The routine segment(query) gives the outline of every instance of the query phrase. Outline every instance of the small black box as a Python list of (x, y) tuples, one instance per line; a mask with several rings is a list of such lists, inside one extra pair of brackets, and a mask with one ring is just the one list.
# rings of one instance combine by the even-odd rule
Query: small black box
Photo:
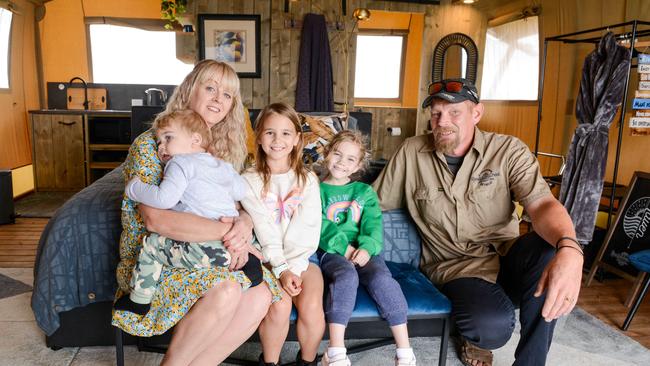
[(12, 178), (11, 174), (11, 170), (0, 170), (0, 224), (13, 224), (15, 221), (15, 217), (13, 197)]

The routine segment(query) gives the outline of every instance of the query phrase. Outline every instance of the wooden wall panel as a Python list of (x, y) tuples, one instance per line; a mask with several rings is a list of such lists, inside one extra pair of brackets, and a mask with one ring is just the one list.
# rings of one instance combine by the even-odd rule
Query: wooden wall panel
[[(194, 0), (193, 13), (253, 13), (262, 15), (262, 77), (258, 79), (242, 79), (242, 97), (248, 107), (261, 108), (270, 102), (283, 101), (294, 104), (300, 29), (285, 29), (284, 20), (292, 17), (299, 21), (308, 12), (325, 14), (327, 21), (342, 20), (339, 0), (303, 0), (292, 2), (290, 14), (284, 13), (284, 0)], [(479, 49), (478, 85), (482, 76), (482, 61), (488, 17), (495, 17), (530, 5), (530, 0), (483, 0), (476, 6), (450, 5), (451, 0), (445, 0), (438, 6), (371, 0), (348, 0), (347, 21), (350, 26), (352, 11), (358, 7), (381, 10), (417, 12), (425, 13), (424, 33), (418, 94), (422, 100), (429, 82), (433, 48), (441, 38), (450, 33), (462, 32), (473, 38)], [(591, 46), (582, 46), (550, 44), (548, 48), (540, 151), (566, 154), (575, 126), (574, 108), (584, 56), (591, 50)], [(41, 23), (45, 77), (47, 81), (68, 79), (77, 74), (87, 77), (87, 56), (81, 2), (52, 1), (47, 3), (47, 16)], [(543, 9), (540, 18), (540, 44), (543, 48), (544, 37), (635, 19), (647, 19), (650, 15), (650, 2), (642, 0), (538, 0)], [(424, 133), (428, 125), (428, 114), (420, 109), (363, 108), (374, 113), (373, 146), (375, 157), (389, 157), (395, 147), (408, 135)], [(480, 126), (485, 129), (512, 134), (519, 137), (533, 148), (537, 109), (534, 104), (518, 102), (504, 103), (486, 103), (486, 114)], [(17, 95), (0, 94), (0, 108), (4, 111), (19, 110), (9, 118), (15, 123), (10, 128), (4, 122), (6, 113), (0, 116), (0, 130), (2, 136), (15, 135), (16, 139), (0, 145), (0, 165), (18, 165), (30, 162), (29, 148), (25, 141), (27, 136), (26, 109), (38, 107), (37, 102), (22, 104)], [(648, 137), (632, 137), (625, 131), (620, 178), (626, 181), (635, 169), (643, 167), (634, 156), (650, 152)], [(333, 30), (329, 32), (332, 55), (335, 101), (342, 102), (344, 93), (344, 53), (340, 44), (345, 42), (345, 32)], [(117, 14), (96, 0), (84, 0), (85, 11), (97, 16)], [(350, 99), (353, 93), (355, 47), (350, 48)], [(33, 19), (31, 1), (15, 0), (26, 10), (23, 19)], [(387, 136), (386, 127), (396, 124), (403, 129), (402, 137)], [(22, 74), (25, 85), (33, 83), (35, 72), (28, 67)], [(137, 16), (148, 16), (152, 0), (148, 0)], [(554, 163), (541, 161), (544, 172), (556, 171)], [(24, 91), (31, 101), (36, 89), (27, 86)], [(24, 24), (25, 40), (33, 26)], [(610, 144), (610, 161), (613, 157), (613, 148)], [(20, 44), (14, 36), (12, 45)], [(31, 49), (27, 42), (22, 49)], [(61, 43), (61, 36), (68, 41)], [(24, 58), (34, 57), (25, 53)]]
[[(439, 39), (445, 35), (457, 31), (466, 33), (473, 38), (482, 50), (486, 23), (485, 17), (472, 6), (450, 5), (450, 1), (444, 0), (440, 6), (384, 1), (358, 0), (347, 0), (347, 17), (341, 17), (341, 0), (303, 0), (290, 2), (290, 13), (284, 13), (284, 0), (194, 0), (190, 5), (188, 17), (195, 18), (198, 13), (219, 14), (261, 14), (262, 70), (260, 79), (241, 79), (242, 100), (248, 108), (261, 108), (271, 102), (283, 101), (294, 105), (300, 42), (300, 28), (290, 29), (284, 27), (284, 19), (302, 20), (305, 14), (311, 12), (325, 15), (328, 21), (345, 20), (349, 28), (353, 25), (351, 12), (358, 7), (382, 10), (424, 13), (426, 17), (418, 92), (421, 96), (430, 80), (431, 55), (433, 48)], [(51, 1), (47, 3), (47, 16), (42, 22), (41, 40), (43, 44), (44, 72), (46, 81), (67, 80), (76, 75), (89, 79), (87, 44), (83, 21), (84, 11), (95, 16), (118, 16), (114, 9), (95, 0), (85, 0), (81, 2)], [(346, 34), (342, 31), (330, 30), (329, 35), (331, 44), (334, 88), (334, 101), (341, 103), (345, 94), (344, 75)], [(400, 116), (397, 120), (410, 124), (404, 131), (420, 131), (428, 122), (428, 117), (414, 109), (391, 109), (387, 114)], [(350, 64), (349, 73), (349, 100), (353, 94), (355, 48), (353, 43), (349, 51)], [(137, 16), (149, 17), (155, 0), (147, 0), (139, 8)], [(378, 134), (383, 133), (387, 125), (382, 119), (374, 118), (375, 130)], [(182, 48), (191, 47), (192, 40), (184, 36)], [(407, 136), (403, 135), (399, 137), (391, 137), (391, 141), (400, 142)], [(384, 135), (373, 141), (383, 141)], [(65, 38), (66, 42), (60, 43), (61, 36)], [(198, 46), (198, 39), (193, 42)]]
[(643, 20), (647, 21), (648, 17), (650, 13), (650, 2), (642, 0), (630, 1), (618, 0), (625, 3), (625, 21), (639, 20)]
[[(271, 69), (270, 68), (270, 50), (272, 45), (271, 4), (270, 0), (197, 0), (194, 5), (195, 12), (192, 16), (199, 14), (256, 14), (260, 15), (261, 21), (260, 25), (261, 59), (261, 78), (244, 78), (240, 79), (242, 101), (246, 107), (258, 109), (263, 108), (268, 102)], [(198, 47), (198, 39), (196, 42)]]
[[(291, 2), (289, 14), (284, 13), (284, 0), (272, 0), (270, 6), (270, 30), (269, 39), (270, 47), (268, 59), (269, 79), (266, 83), (268, 92), (265, 97), (254, 98), (253, 106), (260, 109), (265, 103), (282, 101), (293, 105), (295, 100), (295, 92), (300, 43), (300, 29), (285, 28), (284, 19), (302, 20), (305, 14), (311, 12), (325, 15), (328, 22), (345, 19), (340, 16), (340, 0), (318, 0)], [(473, 32), (469, 35), (476, 38), (478, 43), (483, 43), (481, 33), (476, 24), (485, 28), (486, 22), (476, 10), (467, 6), (430, 6), (382, 1), (352, 0), (348, 2), (347, 17), (348, 27), (352, 27), (351, 14), (356, 7), (368, 7), (371, 11), (374, 9), (396, 11), (423, 12), (430, 17), (441, 17), (428, 20), (429, 29), (425, 29), (425, 38), (428, 33), (423, 49), (423, 60), (420, 80), (426, 80), (425, 85), (420, 88), (421, 95), (429, 81), (432, 49), (439, 38), (454, 31)], [(420, 116), (415, 109), (403, 109), (389, 108), (389, 112), (382, 112), (382, 108), (362, 108), (374, 112), (373, 125), (373, 148), (377, 157), (389, 157), (395, 147), (407, 137), (415, 134)], [(344, 98), (344, 87), (345, 52), (343, 48), (347, 41), (345, 31), (329, 30), (332, 59), (335, 102), (342, 103)], [(384, 116), (392, 116), (388, 123), (398, 125), (405, 124), (402, 136), (396, 137), (387, 136), (385, 132), (388, 125), (384, 120)], [(354, 38), (350, 50), (349, 99), (352, 100), (354, 80), (354, 63), (355, 55)], [(444, 25), (438, 25), (444, 16), (462, 16), (462, 22), (449, 22), (449, 24), (461, 23), (461, 26), (452, 26), (448, 32)], [(375, 144), (388, 137), (392, 143), (380, 150)], [(253, 80), (254, 89), (262, 88), (264, 84)], [(210, 12), (211, 6), (208, 1), (201, 11)], [(440, 13), (439, 8), (454, 8), (443, 14)], [(428, 117), (424, 116), (423, 125), (428, 124)], [(244, 4), (253, 0), (244, 0)], [(242, 94), (246, 92), (242, 87)], [(339, 104), (337, 108), (342, 109)]]
[[(535, 141), (537, 114), (537, 101), (523, 101), (515, 103), (495, 101), (484, 101), (485, 112), (483, 117), (478, 126), (483, 130), (512, 135), (516, 136), (529, 146), (533, 146)], [(507, 119), (501, 120), (502, 116), (507, 116)]]
[(254, 6), (254, 12), (261, 15), (261, 43), (261, 63), (262, 71), (261, 78), (253, 79), (252, 86), (252, 101), (249, 106), (252, 108), (261, 109), (269, 102), (270, 80), (270, 69), (271, 29), (271, 2), (263, 0), (256, 0)]
[(52, 139), (52, 119), (50, 115), (39, 114), (35, 114), (32, 116), (33, 122), (34, 148), (35, 160), (40, 163), (35, 166), (35, 176), (38, 181), (35, 185), (46, 187), (55, 187), (53, 152)]
[[(224, 1), (222, 5), (228, 4), (228, 7), (222, 11), (223, 13), (242, 14), (255, 14), (255, 1), (227, 0), (229, 1)], [(240, 90), (242, 97), (242, 101), (244, 105), (249, 107), (253, 105), (253, 84), (255, 79), (247, 78), (240, 78)], [(260, 32), (260, 35), (267, 32)], [(263, 27), (261, 23), (259, 27)], [(262, 48), (261, 50), (263, 55)]]
[[(425, 12), (425, 18), (422, 57), (421, 63), (422, 67), (420, 83), (420, 95), (424, 97), (427, 93), (427, 87), (431, 80), (432, 55), (435, 47), (441, 38), (451, 33), (459, 32), (467, 35), (472, 38), (478, 47), (479, 55), (479, 66), (477, 76), (477, 81), (481, 79), (482, 68), (481, 64), (485, 41), (485, 34), (487, 27), (487, 18), (473, 6), (461, 5), (443, 5), (441, 6), (433, 6), (422, 8)], [(415, 130), (420, 133), (427, 129), (429, 121), (428, 113), (426, 110), (418, 109), (417, 124)]]

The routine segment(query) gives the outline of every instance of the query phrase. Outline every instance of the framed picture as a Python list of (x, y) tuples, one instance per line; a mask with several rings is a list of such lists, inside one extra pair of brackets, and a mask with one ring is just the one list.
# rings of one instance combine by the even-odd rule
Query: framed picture
[(599, 267), (628, 279), (635, 280), (638, 272), (629, 262), (629, 255), (640, 250), (650, 249), (650, 173), (636, 171), (633, 175), (626, 194), (618, 210), (615, 221), (609, 229), (588, 276), (588, 285)]
[(232, 66), (240, 78), (259, 78), (261, 74), (260, 15), (209, 14), (198, 14), (199, 44), (199, 59), (212, 59), (225, 62)]

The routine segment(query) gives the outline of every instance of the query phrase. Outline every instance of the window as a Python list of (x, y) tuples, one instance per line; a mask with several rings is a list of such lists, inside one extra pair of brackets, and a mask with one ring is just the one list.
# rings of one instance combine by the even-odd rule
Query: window
[(418, 13), (372, 10), (370, 19), (359, 21), (357, 25), (359, 30), (356, 37), (356, 57), (350, 61), (350, 69), (354, 71), (353, 97), (355, 106), (417, 108), (419, 104), (419, 91), (421, 52), (424, 23), (424, 13)]
[(361, 98), (398, 99), (400, 96), (404, 36), (362, 35), (357, 36), (357, 44), (355, 74), (354, 97)]
[(193, 65), (184, 63), (176, 58), (176, 40), (174, 32), (164, 31), (152, 31), (135, 28), (104, 24), (89, 24), (93, 79), (93, 83), (149, 84), (160, 84), (179, 85), (182, 80), (192, 69)]
[(537, 100), (539, 71), (539, 39), (538, 16), (524, 19), (489, 28), (487, 32), (481, 89), (481, 96), (483, 100)]
[(12, 12), (6, 9), (0, 8), (0, 88), (9, 89), (9, 77), (10, 47), (10, 38), (12, 18)]

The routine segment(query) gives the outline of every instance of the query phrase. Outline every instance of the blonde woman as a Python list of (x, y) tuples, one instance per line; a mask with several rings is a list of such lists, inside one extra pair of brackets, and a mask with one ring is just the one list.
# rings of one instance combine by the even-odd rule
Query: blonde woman
[[(140, 249), (142, 238), (148, 230), (175, 240), (193, 242), (212, 240), (222, 240), (231, 254), (231, 270), (220, 268), (189, 270), (170, 268), (163, 270), (148, 313), (144, 316), (122, 311), (114, 311), (113, 324), (131, 334), (142, 336), (160, 335), (176, 324), (173, 337), (162, 364), (187, 365), (218, 364), (247, 339), (255, 330), (267, 312), (271, 303), (280, 299), (280, 291), (274, 277), (265, 269), (264, 278), (268, 286), (258, 286), (242, 291), (248, 280), (240, 269), (246, 262), (251, 248), (252, 220), (243, 210), (237, 219), (227, 218), (215, 221), (190, 214), (152, 208), (137, 204), (125, 196), (122, 203), (122, 215), (123, 231), (120, 242), (120, 262), (117, 269), (118, 289), (117, 297), (128, 291), (129, 277)], [(177, 88), (169, 101), (165, 113), (191, 108), (204, 119), (212, 131), (213, 142), (209, 150), (211, 154), (231, 164), (240, 171), (247, 155), (244, 111), (239, 90), (239, 80), (234, 70), (226, 64), (212, 60), (205, 60), (198, 63)], [(162, 165), (157, 155), (157, 145), (152, 131), (146, 131), (133, 142), (124, 165), (125, 182), (136, 176), (145, 183), (159, 184), (162, 176)]]

